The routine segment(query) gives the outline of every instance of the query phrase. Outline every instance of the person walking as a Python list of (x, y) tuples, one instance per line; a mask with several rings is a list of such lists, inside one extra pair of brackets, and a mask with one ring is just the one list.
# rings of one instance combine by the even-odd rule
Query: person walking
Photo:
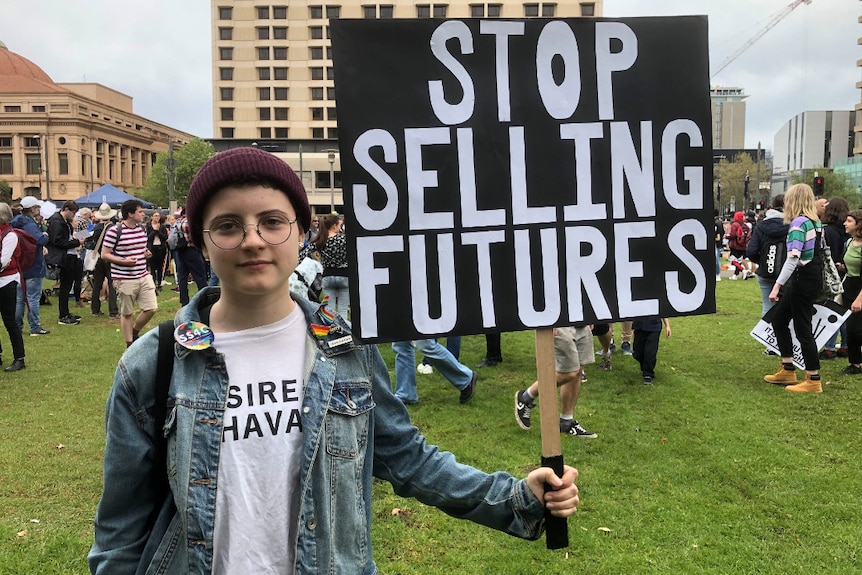
[(459, 362), (450, 351), (435, 339), (421, 339), (414, 342), (410, 341), (393, 342), (392, 347), (395, 354), (395, 396), (407, 405), (418, 403), (418, 395), (416, 381), (416, 374), (415, 351), (417, 350), (424, 355), (424, 361), (434, 368), (460, 392), (459, 397), (460, 404), (467, 403), (474, 396), (478, 377), (477, 373)]
[(42, 231), (35, 221), (40, 215), (41, 207), (44, 203), (32, 196), (27, 196), (21, 200), (22, 213), (14, 217), (10, 225), (27, 233), (36, 240), (37, 246), (33, 264), (30, 269), (24, 272), (22, 280), (18, 287), (16, 300), (15, 321), (19, 330), (23, 332), (24, 311), (26, 306), (30, 336), (46, 335), (51, 332), (42, 326), (40, 315), (40, 307), (43, 279), (45, 275), (45, 258), (44, 254), (48, 240), (48, 234)]
[(160, 212), (154, 211), (146, 227), (147, 239), (147, 248), (152, 255), (148, 261), (148, 267), (153, 278), (157, 295), (160, 293), (162, 284), (167, 247), (168, 231), (166, 226), (162, 223)]
[(74, 238), (73, 223), (79, 206), (73, 201), (69, 200), (64, 203), (59, 211), (55, 212), (48, 220), (48, 253), (46, 259), (47, 266), (59, 267), (58, 321), (59, 325), (78, 325), (82, 317), (69, 313), (69, 298), (79, 267), (78, 248), (84, 244), (84, 238)]
[[(771, 319), (781, 357), (781, 365), (777, 373), (763, 377), (767, 382), (785, 386), (786, 391), (821, 393), (822, 389), (819, 371), (820, 366), (818, 350), (812, 330), (812, 319), (816, 300), (821, 290), (822, 278), (822, 266), (816, 254), (825, 245), (822, 233), (822, 227), (817, 215), (813, 192), (808, 185), (800, 183), (790, 187), (785, 195), (784, 222), (789, 224), (786, 260), (769, 296), (770, 300), (777, 302)], [(792, 320), (794, 324), (794, 331), (801, 348), (806, 374), (804, 381), (798, 382), (793, 361), (793, 343), (789, 325)]]
[[(111, 264), (111, 277), (120, 301), (120, 326), (127, 346), (131, 345), (139, 336), (140, 332), (156, 312), (158, 308), (154, 282), (147, 268), (147, 260), (150, 255), (147, 249), (147, 233), (142, 224), (145, 214), (140, 200), (132, 199), (123, 203), (121, 207), (122, 220), (118, 225), (109, 227), (105, 233), (100, 256)], [(137, 318), (133, 318), (136, 302), (140, 309)]]
[(336, 214), (331, 214), (323, 217), (322, 222), (323, 226), (314, 242), (315, 249), (318, 253), (324, 269), (322, 283), (324, 297), (328, 297), (327, 309), (332, 313), (337, 313), (348, 320), (349, 300), (349, 287), (347, 275), (347, 261), (346, 238), (342, 230), (342, 219)]
[[(166, 397), (155, 397), (159, 330), (150, 330), (121, 357), (108, 399), (103, 489), (94, 523), (95, 539), (87, 560), (94, 575), (125, 573), (294, 573), (298, 574), (377, 573), (372, 550), (372, 490), (374, 478), (389, 482), (397, 494), (443, 509), (446, 513), (531, 540), (543, 533), (545, 511), (561, 518), (573, 515), (579, 503), (575, 468), (565, 467), (561, 479), (547, 466), (531, 471), (520, 480), (505, 472), (489, 474), (457, 462), (454, 456), (426, 443), (404, 407), (391, 393), (388, 371), (376, 345), (359, 345), (344, 319), (289, 291), (290, 278), (297, 265), (298, 243), (310, 221), (309, 199), (298, 177), (283, 159), (254, 147), (238, 147), (216, 154), (204, 164), (191, 183), (186, 204), (192, 240), (202, 247), (221, 280), (219, 288), (206, 287), (176, 314), (172, 377)], [(150, 417), (156, 402), (168, 402), (170, 421), (164, 428)], [(154, 444), (162, 437), (167, 443), (164, 462), (153, 462)], [(164, 498), (156, 497), (162, 484), (167, 484)]]

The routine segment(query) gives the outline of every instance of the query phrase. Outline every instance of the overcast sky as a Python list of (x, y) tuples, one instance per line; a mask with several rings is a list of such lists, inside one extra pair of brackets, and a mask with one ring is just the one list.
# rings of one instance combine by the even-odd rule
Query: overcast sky
[[(204, 138), (212, 136), (211, 59), (208, 0), (0, 0), (0, 39), (11, 50), (36, 63), (56, 82), (98, 82), (133, 97), (136, 114)], [(862, 55), (857, 39), (862, 35), (862, 26), (856, 22), (862, 8), (859, 0), (814, 0), (795, 9), (711, 81), (715, 85), (742, 87), (747, 94), (746, 147), (755, 148), (759, 140), (765, 149), (772, 149), (775, 132), (792, 117), (805, 110), (853, 110), (861, 95), (855, 86), (862, 76), (855, 63)], [(604, 17), (699, 14), (709, 15), (711, 66), (713, 70), (768, 25), (771, 19), (789, 5), (791, 0), (605, 0)]]

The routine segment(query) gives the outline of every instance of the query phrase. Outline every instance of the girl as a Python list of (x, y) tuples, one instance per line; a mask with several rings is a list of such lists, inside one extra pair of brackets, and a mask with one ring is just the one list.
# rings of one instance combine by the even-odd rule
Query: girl
[[(786, 391), (822, 393), (819, 371), (819, 355), (812, 329), (811, 321), (822, 280), (822, 266), (814, 251), (824, 248), (821, 225), (816, 212), (815, 199), (811, 188), (805, 184), (796, 184), (787, 190), (784, 200), (784, 222), (789, 224), (787, 239), (787, 258), (769, 296), (769, 300), (778, 302), (773, 311), (772, 323), (781, 356), (781, 367), (775, 374), (764, 376), (767, 382), (786, 386)], [(801, 348), (807, 378), (798, 383), (793, 362), (793, 343), (789, 325), (791, 319), (794, 323), (794, 331)]]
[(844, 223), (844, 229), (850, 237), (846, 244), (843, 260), (843, 266), (846, 271), (843, 299), (845, 304), (849, 303), (852, 313), (846, 323), (848, 347), (847, 348), (849, 365), (842, 370), (841, 374), (852, 375), (862, 374), (862, 312), (862, 257), (862, 210), (856, 209), (848, 213)]

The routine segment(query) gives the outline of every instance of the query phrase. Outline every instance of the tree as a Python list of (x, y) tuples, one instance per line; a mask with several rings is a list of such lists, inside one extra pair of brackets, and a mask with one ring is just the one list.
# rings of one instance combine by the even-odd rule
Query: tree
[(803, 170), (798, 174), (793, 177), (792, 184), (805, 183), (813, 187), (814, 176), (815, 172), (824, 179), (824, 192), (823, 197), (828, 198), (841, 197), (847, 200), (848, 204), (852, 207), (862, 205), (862, 196), (850, 180), (847, 174), (843, 172), (835, 172), (830, 169), (822, 167), (817, 167)]
[(6, 180), (0, 180), (0, 201), (7, 203), (11, 203), (12, 188), (11, 187)]
[[(716, 206), (721, 214), (733, 209), (737, 211), (747, 211), (753, 208), (756, 203), (762, 200), (768, 202), (769, 191), (759, 191), (758, 184), (771, 181), (771, 169), (764, 161), (756, 162), (749, 154), (739, 153), (732, 161), (722, 158), (715, 170), (714, 176), (717, 183), (721, 183), (721, 196), (719, 201), (716, 194)], [(746, 202), (744, 195), (746, 172), (749, 176), (748, 199)], [(714, 189), (717, 193), (717, 185)]]
[[(216, 152), (212, 144), (201, 139), (196, 138), (174, 152), (174, 159), (176, 163), (174, 174), (174, 199), (178, 205), (184, 205), (192, 179), (203, 164)], [(165, 207), (169, 205), (167, 165), (168, 156), (167, 152), (159, 152), (154, 165), (141, 192), (140, 197), (158, 206)]]

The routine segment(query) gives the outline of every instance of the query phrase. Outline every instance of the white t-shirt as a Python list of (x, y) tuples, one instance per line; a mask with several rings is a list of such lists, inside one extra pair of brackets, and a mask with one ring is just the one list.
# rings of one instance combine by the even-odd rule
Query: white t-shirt
[(303, 376), (307, 326), (303, 312), (298, 305), (291, 314), (276, 323), (237, 332), (215, 333), (214, 346), (225, 358), (229, 381), (223, 438), (219, 460), (214, 537), (214, 556), (213, 573), (217, 575), (242, 574), (293, 574), (299, 503), (299, 465), (302, 442), (301, 408), (303, 395)]

